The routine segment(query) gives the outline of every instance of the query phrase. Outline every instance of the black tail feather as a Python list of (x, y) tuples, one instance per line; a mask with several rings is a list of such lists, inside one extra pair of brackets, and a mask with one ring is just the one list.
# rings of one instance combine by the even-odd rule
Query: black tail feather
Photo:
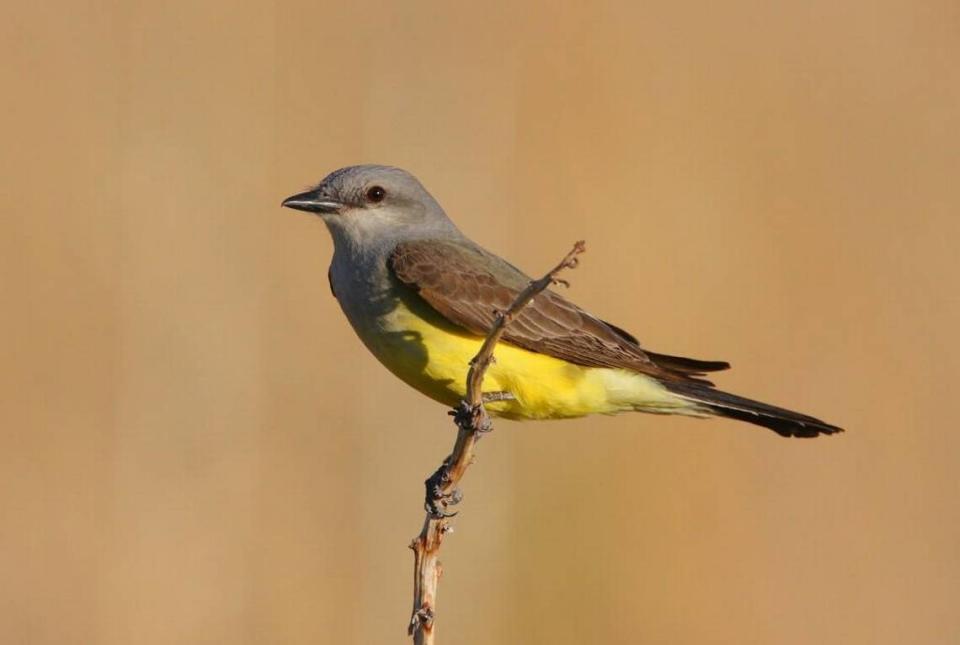
[(821, 434), (841, 433), (843, 429), (813, 417), (710, 388), (699, 384), (683, 383), (663, 383), (669, 390), (706, 408), (716, 415), (731, 418), (765, 427), (784, 437), (815, 437)]
[(730, 364), (725, 361), (711, 361), (688, 358), (656, 353), (644, 350), (650, 359), (659, 366), (674, 371), (685, 374), (696, 375), (701, 375), (705, 373), (725, 370), (730, 368)]

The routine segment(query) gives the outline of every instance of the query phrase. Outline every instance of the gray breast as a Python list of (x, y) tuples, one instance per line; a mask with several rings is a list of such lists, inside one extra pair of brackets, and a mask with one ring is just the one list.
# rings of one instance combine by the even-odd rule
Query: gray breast
[(364, 257), (348, 257), (344, 254), (335, 253), (330, 269), (330, 281), (343, 311), (355, 329), (360, 333), (378, 325), (377, 321), (396, 307), (397, 303), (394, 280), (390, 276), (385, 257), (379, 258), (368, 255)]

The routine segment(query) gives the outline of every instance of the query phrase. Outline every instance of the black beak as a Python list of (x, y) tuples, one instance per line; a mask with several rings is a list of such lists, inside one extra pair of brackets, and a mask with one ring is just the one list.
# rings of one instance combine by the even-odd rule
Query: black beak
[(311, 190), (288, 197), (282, 202), (281, 206), (303, 211), (317, 213), (339, 213), (344, 205), (340, 202), (321, 195), (318, 190)]

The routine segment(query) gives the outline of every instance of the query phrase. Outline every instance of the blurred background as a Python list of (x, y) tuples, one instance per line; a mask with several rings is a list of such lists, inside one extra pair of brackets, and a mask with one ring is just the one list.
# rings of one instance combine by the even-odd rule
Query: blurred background
[(413, 170), (470, 236), (531, 272), (544, 271), (581, 237), (589, 247), (568, 294), (579, 303), (634, 333), (652, 350), (733, 362), (720, 386), (822, 417), (849, 429), (842, 436), (792, 442), (746, 424), (636, 415), (533, 424), (500, 421), (464, 482), (465, 502), (445, 549), (437, 628), (440, 643), (956, 643), (960, 635), (960, 520), (955, 379), (960, 363), (957, 241), (960, 237), (960, 10), (954, 1), (768, 3), (738, 0), (732, 3), (608, 3), (582, 8), (506, 2), (471, 8), (443, 3), (14, 3), (0, 24), (3, 100), (0, 359), (0, 639), (5, 643), (403, 643), (412, 594), (410, 541), (422, 524), (422, 482), (451, 447), (454, 429), (443, 409), (395, 380), (361, 347), (328, 290), (325, 274), (333, 247), (319, 219), (278, 207), (281, 200), (343, 165), (376, 161)]

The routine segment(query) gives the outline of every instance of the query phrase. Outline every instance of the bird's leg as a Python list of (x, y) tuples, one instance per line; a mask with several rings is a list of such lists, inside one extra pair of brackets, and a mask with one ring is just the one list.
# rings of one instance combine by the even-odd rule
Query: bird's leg
[(510, 391), (494, 391), (492, 392), (483, 392), (482, 397), (483, 403), (488, 403), (502, 401), (516, 400), (516, 397)]

